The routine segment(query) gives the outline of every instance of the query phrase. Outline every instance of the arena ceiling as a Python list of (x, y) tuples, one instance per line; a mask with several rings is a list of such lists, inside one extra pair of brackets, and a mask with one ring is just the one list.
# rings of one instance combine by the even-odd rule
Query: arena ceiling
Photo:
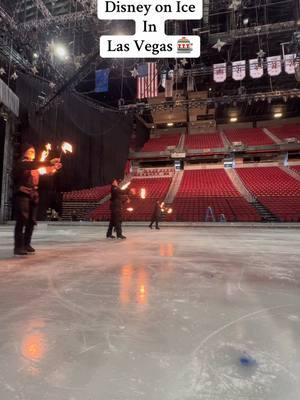
[[(108, 67), (112, 68), (112, 89), (109, 95), (100, 95), (100, 100), (114, 103), (120, 96), (120, 75), (122, 71), (124, 84), (122, 96), (129, 101), (134, 99), (135, 93), (130, 71), (138, 60), (125, 60), (125, 66), (121, 60), (101, 60), (97, 55), (99, 51), (99, 38), (102, 32), (108, 34), (117, 32), (134, 33), (134, 23), (130, 21), (98, 21), (96, 13), (96, 0), (0, 0), (0, 54), (2, 62), (11, 63), (30, 72), (35, 65), (41, 76), (59, 83), (63, 85), (74, 77), (79, 90), (92, 96), (94, 82), (93, 73), (95, 68)], [(296, 51), (297, 44), (293, 38), (294, 33), (300, 30), (300, 8), (298, 0), (204, 0), (204, 18), (200, 21), (169, 21), (166, 25), (167, 34), (179, 34), (198, 33), (201, 37), (202, 54), (199, 59), (190, 61), (184, 68), (193, 71), (198, 89), (212, 89), (216, 95), (222, 96), (240, 91), (252, 92), (276, 90), (284, 87), (293, 88), (299, 86), (294, 77), (283, 75), (271, 80), (267, 77), (257, 80), (245, 80), (241, 83), (229, 81), (223, 85), (221, 90), (213, 84), (211, 67), (213, 63), (253, 58), (261, 48), (267, 56), (281, 54), (282, 48), (281, 43), (286, 43), (286, 52)], [(68, 48), (69, 56), (66, 62), (59, 62), (51, 56), (51, 46), (53, 42), (61, 42)], [(219, 39), (227, 44), (219, 51), (213, 47)], [(175, 65), (175, 60), (167, 60), (171, 68)]]

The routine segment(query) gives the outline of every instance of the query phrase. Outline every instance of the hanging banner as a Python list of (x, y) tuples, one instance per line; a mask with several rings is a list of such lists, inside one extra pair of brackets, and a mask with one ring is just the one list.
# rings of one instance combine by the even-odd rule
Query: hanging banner
[(160, 84), (164, 89), (166, 85), (167, 74), (167, 71), (166, 70), (162, 70), (164, 71), (161, 71), (161, 79)]
[(264, 72), (263, 71), (263, 66), (262, 62), (258, 62), (260, 61), (256, 58), (257, 59), (250, 59), (249, 62), (250, 77), (254, 79), (257, 79), (262, 77)]
[(226, 80), (227, 76), (226, 63), (219, 63), (213, 65), (213, 77), (214, 81), (218, 83), (223, 82)]
[(165, 98), (172, 98), (173, 96), (173, 87), (174, 83), (173, 79), (168, 79), (166, 80), (165, 93)]
[(281, 60), (281, 56), (279, 55), (280, 56), (275, 56), (267, 57), (267, 66), (268, 74), (271, 76), (277, 76), (281, 73), (282, 69)]
[(108, 86), (110, 69), (108, 68), (104, 69), (96, 70), (95, 75), (95, 92), (97, 93), (101, 93), (108, 92)]
[(194, 91), (195, 86), (194, 77), (190, 75), (188, 75), (187, 80), (187, 91), (190, 92)]
[(285, 54), (284, 57), (284, 62), (285, 72), (288, 74), (295, 74), (295, 62), (294, 62), (296, 58), (296, 54)]
[(238, 61), (232, 62), (232, 78), (236, 81), (240, 81), (244, 79), (246, 75), (246, 61), (244, 60), (240, 60), (242, 61)]

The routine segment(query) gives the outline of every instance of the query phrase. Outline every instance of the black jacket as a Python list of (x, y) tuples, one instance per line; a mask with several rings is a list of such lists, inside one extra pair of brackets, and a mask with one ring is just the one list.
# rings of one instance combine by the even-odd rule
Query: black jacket
[(152, 218), (160, 218), (162, 213), (162, 211), (160, 205), (160, 204), (155, 203), (155, 207), (153, 211)]
[(51, 165), (51, 162), (29, 161), (25, 160), (21, 160), (16, 163), (14, 170), (14, 176), (15, 192), (18, 193), (21, 187), (25, 187), (32, 190), (37, 189), (37, 185), (33, 176), (32, 171), (43, 167), (47, 167)]
[(128, 197), (128, 193), (129, 193), (128, 189), (124, 190), (121, 190), (120, 187), (114, 186), (112, 184), (111, 189), (111, 197), (110, 202), (111, 200), (111, 204), (110, 206), (111, 210), (121, 210), (122, 208), (122, 204), (127, 201)]

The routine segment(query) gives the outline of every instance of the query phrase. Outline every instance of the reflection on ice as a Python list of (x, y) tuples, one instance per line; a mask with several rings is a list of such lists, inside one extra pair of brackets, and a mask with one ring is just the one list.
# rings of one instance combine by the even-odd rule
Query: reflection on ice
[(34, 244), (38, 252), (34, 257), (19, 259), (10, 257), (13, 227), (0, 227), (0, 400), (246, 400), (300, 400), (299, 368), (300, 364), (300, 258), (299, 231), (294, 229), (259, 229), (219, 228), (179, 229), (163, 228), (154, 234), (144, 227), (126, 227), (127, 241), (109, 241), (105, 239), (106, 229), (99, 227), (72, 227), (73, 233), (53, 227), (37, 229)]
[(47, 342), (45, 333), (41, 330), (46, 327), (44, 321), (40, 320), (31, 320), (28, 324), (24, 329), (24, 335), (21, 340), (21, 354), (23, 357), (23, 361), (25, 364), (22, 368), (32, 375), (38, 375), (40, 371), (39, 363), (43, 360), (46, 354), (47, 350)]
[(130, 264), (124, 266), (121, 268), (120, 279), (119, 296), (121, 304), (124, 305), (132, 304), (136, 303), (140, 305), (148, 305), (149, 277), (149, 271), (146, 270), (144, 266), (132, 267), (134, 266)]

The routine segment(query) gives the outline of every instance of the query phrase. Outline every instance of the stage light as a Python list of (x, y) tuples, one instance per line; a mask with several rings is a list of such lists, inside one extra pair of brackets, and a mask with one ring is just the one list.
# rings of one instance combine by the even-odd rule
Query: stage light
[(277, 112), (273, 114), (274, 118), (276, 118), (277, 119), (282, 117), (282, 112)]
[(238, 118), (236, 117), (231, 117), (230, 120), (230, 122), (237, 122), (238, 120)]
[(174, 126), (174, 123), (173, 122), (169, 122), (168, 121), (167, 126), (170, 127)]
[(65, 47), (61, 44), (57, 44), (55, 45), (55, 49), (54, 51), (56, 56), (61, 59), (63, 60), (68, 58), (67, 50), (66, 47)]

